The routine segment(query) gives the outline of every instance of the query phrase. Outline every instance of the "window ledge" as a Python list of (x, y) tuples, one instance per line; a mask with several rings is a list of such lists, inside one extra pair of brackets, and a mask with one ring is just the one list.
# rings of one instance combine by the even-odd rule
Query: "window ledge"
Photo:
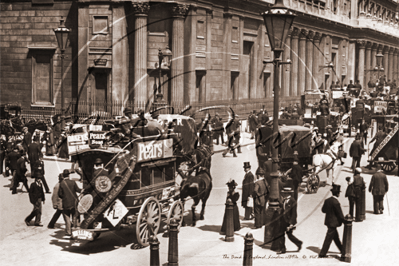
[(55, 108), (55, 105), (50, 103), (46, 104), (46, 103), (37, 104), (38, 103), (34, 104), (31, 104), (31, 107), (36, 108)]

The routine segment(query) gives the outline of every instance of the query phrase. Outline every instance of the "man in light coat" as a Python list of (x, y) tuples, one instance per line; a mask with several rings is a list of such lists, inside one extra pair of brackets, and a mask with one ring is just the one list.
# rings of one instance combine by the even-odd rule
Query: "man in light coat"
[(60, 184), (64, 179), (63, 174), (59, 174), (58, 179), (60, 180), (59, 181), (55, 186), (53, 190), (52, 199), (52, 201), (53, 207), (56, 211), (53, 216), (51, 220), (48, 225), (49, 230), (50, 229), (54, 229), (56, 223), (62, 213), (62, 200), (58, 195)]

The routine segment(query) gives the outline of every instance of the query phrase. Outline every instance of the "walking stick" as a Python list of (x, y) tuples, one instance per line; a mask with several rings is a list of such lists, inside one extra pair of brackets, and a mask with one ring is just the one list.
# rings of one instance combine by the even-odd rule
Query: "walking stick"
[(390, 210), (389, 205), (388, 194), (386, 194), (387, 204), (388, 210), (388, 214), (390, 217)]

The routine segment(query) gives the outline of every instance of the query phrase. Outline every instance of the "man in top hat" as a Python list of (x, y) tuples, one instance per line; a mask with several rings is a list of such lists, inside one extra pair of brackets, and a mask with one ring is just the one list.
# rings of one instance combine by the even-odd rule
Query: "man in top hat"
[(319, 254), (319, 258), (325, 258), (330, 247), (331, 243), (333, 239), (341, 254), (342, 252), (342, 246), (337, 229), (337, 227), (340, 227), (344, 221), (344, 217), (338, 197), (339, 197), (341, 190), (340, 191), (341, 186), (339, 185), (333, 184), (332, 190), (332, 197), (325, 200), (322, 208), (322, 212), (326, 214), (325, 219), (325, 224), (328, 228), (328, 230), (321, 250)]
[(293, 182), (294, 193), (293, 194), (294, 199), (297, 201), (298, 197), (298, 190), (299, 186), (302, 182), (303, 174), (303, 170), (301, 166), (301, 164), (300, 166), (297, 158), (295, 159), (294, 159), (292, 168), (290, 176), (292, 178)]
[(298, 252), (301, 250), (303, 242), (293, 235), (293, 231), (295, 230), (295, 226), (297, 223), (297, 215), (296, 208), (297, 202), (294, 198), (292, 194), (294, 193), (291, 187), (285, 187), (281, 192), (280, 196), (279, 201), (280, 206), (283, 212), (280, 218), (279, 237), (273, 241), (272, 246), (272, 250), (277, 250), (278, 254), (282, 254), (286, 253), (285, 238), (285, 233), (289, 240), (297, 246)]
[(260, 228), (262, 227), (264, 223), (264, 219), (265, 207), (268, 200), (269, 192), (269, 185), (265, 179), (265, 177), (264, 179), (265, 174), (264, 170), (260, 167), (259, 166), (256, 172), (257, 179), (254, 186), (253, 196), (254, 202), (255, 227), (256, 228)]
[(244, 162), (244, 166), (243, 166), (245, 173), (245, 174), (242, 185), (242, 205), (245, 209), (244, 221), (245, 220), (250, 220), (251, 218), (252, 213), (253, 209), (253, 205), (248, 207), (248, 203), (252, 197), (252, 195), (254, 188), (254, 176), (251, 171), (251, 167), (250, 162)]
[(31, 168), (34, 168), (36, 163), (39, 161), (39, 158), (42, 154), (39, 142), (39, 138), (37, 135), (34, 139), (34, 141), (29, 145), (28, 150), (28, 157), (30, 162)]
[(372, 176), (369, 187), (369, 192), (371, 192), (373, 196), (374, 215), (375, 214), (383, 214), (384, 207), (383, 204), (384, 197), (385, 195), (388, 191), (389, 187), (387, 177), (382, 171), (380, 166), (378, 163), (377, 168), (377, 172)]
[(76, 182), (70, 179), (70, 174), (68, 169), (64, 169), (63, 174), (64, 180), (60, 184), (59, 188), (58, 195), (62, 200), (62, 206), (63, 210), (62, 211), (66, 226), (65, 230), (67, 236), (72, 236), (71, 223), (71, 216), (72, 218), (73, 227), (77, 227), (77, 220), (78, 216), (77, 209), (78, 198), (77, 193), (81, 192), (81, 189), (77, 186)]

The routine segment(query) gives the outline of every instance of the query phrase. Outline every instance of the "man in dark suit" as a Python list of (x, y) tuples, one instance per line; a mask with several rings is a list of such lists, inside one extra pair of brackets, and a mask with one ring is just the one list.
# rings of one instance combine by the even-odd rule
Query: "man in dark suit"
[(42, 202), (45, 203), (45, 198), (42, 185), (40, 180), (39, 178), (35, 178), (35, 182), (31, 184), (30, 190), (29, 191), (29, 195), (30, 201), (33, 205), (33, 209), (30, 215), (27, 216), (25, 220), (26, 225), (29, 226), (32, 219), (35, 217), (35, 226), (42, 226), (41, 222), (42, 206)]
[(76, 209), (78, 200), (77, 193), (82, 191), (77, 185), (75, 181), (69, 179), (70, 174), (68, 168), (63, 171), (64, 180), (61, 183), (59, 188), (58, 195), (62, 200), (63, 211), (63, 215), (66, 225), (66, 236), (72, 236), (71, 223), (71, 215), (72, 217), (73, 226), (76, 227), (77, 225), (77, 218), (78, 214)]
[(25, 174), (27, 171), (26, 164), (27, 158), (26, 160), (25, 154), (23, 150), (20, 151), (20, 156), (21, 156), (17, 161), (17, 168), (14, 175), (13, 180), (14, 180), (12, 188), (12, 194), (16, 194), (17, 192), (17, 188), (19, 187), (19, 183), (22, 182), (28, 192), (29, 192), (29, 188)]
[(293, 184), (294, 192), (293, 196), (295, 200), (296, 202), (298, 198), (298, 190), (299, 186), (302, 182), (303, 174), (303, 170), (301, 166), (299, 164), (297, 159), (294, 159), (293, 166), (292, 165), (291, 175), (290, 175), (293, 181)]
[(356, 208), (356, 222), (360, 222), (364, 220), (361, 218), (361, 214), (362, 210), (361, 211), (362, 205), (361, 201), (362, 191), (366, 188), (365, 183), (363, 178), (360, 174), (363, 170), (359, 167), (355, 169), (354, 173), (353, 182), (353, 186), (354, 196)]
[(362, 119), (362, 122), (360, 126), (360, 133), (362, 140), (364, 143), (364, 145), (367, 145), (367, 141), (368, 129), (368, 124), (364, 121), (366, 120)]
[(40, 154), (37, 161), (36, 162), (32, 167), (31, 165), (31, 171), (32, 177), (36, 178), (36, 177), (40, 179), (42, 182), (44, 186), (46, 193), (50, 193), (50, 190), (48, 186), (47, 182), (45, 178), (45, 172), (43, 159), (43, 155), (41, 152)]
[(228, 147), (222, 154), (224, 158), (228, 152), (232, 152), (233, 153), (233, 157), (237, 157), (235, 150), (235, 121), (234, 123), (235, 117), (231, 117), (233, 118), (230, 118), (226, 125), (225, 130), (226, 133), (228, 137), (227, 145)]
[(254, 188), (254, 183), (255, 179), (254, 176), (251, 171), (251, 167), (250, 162), (244, 162), (244, 166), (243, 166), (245, 173), (245, 174), (242, 185), (242, 206), (243, 208), (244, 206), (245, 210), (244, 220), (250, 220), (251, 218), (252, 213), (253, 209), (253, 205), (248, 207), (248, 202), (252, 196)]
[[(18, 160), (21, 156), (19, 152), (18, 153), (18, 148), (15, 146), (12, 151), (10, 151), (6, 156), (5, 161), (6, 169), (8, 166), (14, 181), (14, 177), (16, 173), (17, 167), (17, 162)], [(10, 187), (10, 190), (12, 190), (12, 187)], [(7, 168), (6, 171), (7, 173)], [(6, 175), (7, 177), (7, 174)]]
[(340, 227), (344, 221), (344, 217), (342, 211), (338, 198), (340, 194), (340, 185), (333, 184), (333, 188), (331, 190), (333, 196), (325, 200), (322, 208), (322, 212), (326, 214), (325, 219), (325, 224), (328, 228), (328, 230), (321, 250), (319, 254), (319, 258), (325, 258), (326, 256), (332, 241), (333, 240), (342, 254), (342, 245), (338, 234), (337, 227)]
[(32, 134), (29, 132), (27, 127), (24, 127), (23, 130), (24, 135), (23, 140), (23, 141), (22, 145), (26, 153), (28, 150), (28, 148), (32, 141)]
[(260, 228), (263, 226), (264, 222), (264, 215), (266, 203), (268, 199), (269, 191), (269, 185), (265, 179), (264, 178), (265, 173), (263, 169), (259, 167), (256, 172), (257, 180), (255, 183), (254, 188), (253, 194), (254, 204), (255, 224), (255, 228)]
[(255, 135), (256, 128), (258, 124), (258, 119), (256, 117), (255, 111), (256, 112), (254, 109), (253, 114), (252, 112), (248, 118), (249, 128), (249, 130), (251, 134), (251, 139), (254, 139)]
[(384, 196), (388, 191), (389, 187), (387, 178), (385, 174), (381, 171), (381, 167), (382, 166), (378, 165), (378, 171), (372, 176), (369, 187), (369, 192), (371, 192), (373, 196), (374, 210), (374, 214), (383, 214), (384, 207), (383, 204)]
[(34, 168), (36, 163), (39, 161), (39, 158), (42, 154), (39, 142), (39, 138), (37, 137), (35, 137), (34, 142), (31, 143), (28, 148), (28, 157), (30, 162), (31, 168)]
[(278, 254), (282, 254), (286, 253), (285, 238), (285, 234), (287, 234), (288, 239), (295, 244), (298, 248), (298, 252), (301, 250), (303, 242), (301, 241), (293, 235), (293, 230), (295, 230), (295, 226), (297, 222), (297, 215), (296, 208), (297, 202), (292, 195), (294, 192), (291, 187), (285, 187), (281, 194), (279, 202), (280, 206), (283, 211), (282, 215), (280, 217), (279, 238), (277, 239), (277, 243)]
[(353, 159), (351, 168), (354, 172), (356, 167), (360, 167), (361, 156), (365, 151), (362, 140), (360, 139), (360, 135), (356, 135), (355, 141), (351, 144), (350, 149), (350, 155)]

